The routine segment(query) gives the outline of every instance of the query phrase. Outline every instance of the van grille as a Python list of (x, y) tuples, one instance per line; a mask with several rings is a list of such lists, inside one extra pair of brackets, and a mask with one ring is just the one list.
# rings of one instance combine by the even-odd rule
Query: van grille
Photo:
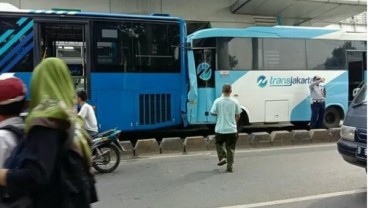
[(169, 94), (140, 94), (139, 97), (139, 113), (140, 113), (139, 117), (139, 121), (140, 125), (152, 125), (165, 122), (171, 121), (171, 95)]
[(359, 142), (366, 143), (367, 139), (367, 130), (363, 129), (357, 129), (356, 132), (356, 141)]

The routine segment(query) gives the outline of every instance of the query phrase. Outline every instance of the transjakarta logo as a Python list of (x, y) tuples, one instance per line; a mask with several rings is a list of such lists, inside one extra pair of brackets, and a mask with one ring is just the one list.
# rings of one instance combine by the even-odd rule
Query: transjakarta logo
[(258, 77), (257, 82), (259, 87), (263, 88), (267, 85), (267, 81), (268, 82), (266, 77), (262, 75)]
[(266, 76), (262, 75), (257, 78), (257, 83), (259, 87), (264, 88), (268, 83), (269, 81), (269, 86), (288, 86), (304, 84), (309, 84), (312, 82), (313, 78), (311, 77), (292, 77), (294, 76), (288, 77), (275, 77), (271, 76), (269, 80), (268, 80)]

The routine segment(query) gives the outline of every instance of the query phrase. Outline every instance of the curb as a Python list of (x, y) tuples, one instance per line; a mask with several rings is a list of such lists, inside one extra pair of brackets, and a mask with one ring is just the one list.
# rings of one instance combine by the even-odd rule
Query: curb
[(291, 131), (292, 137), (292, 143), (295, 144), (308, 144), (312, 142), (309, 132), (310, 131), (304, 130), (293, 130)]
[[(329, 129), (296, 130), (292, 130), (291, 132), (285, 130), (273, 131), (270, 134), (266, 132), (255, 132), (250, 134), (244, 133), (239, 134), (236, 146), (237, 149), (243, 149), (273, 147), (308, 144), (315, 143), (325, 143), (336, 142), (340, 137), (340, 132), (341, 128), (331, 128)], [(120, 142), (127, 151), (123, 152), (122, 155), (129, 155), (133, 156), (153, 154), (185, 153), (201, 151), (212, 151), (216, 150), (215, 141), (215, 135), (209, 135), (208, 137), (198, 136), (193, 136), (183, 139), (179, 137), (175, 137), (163, 138), (159, 145), (155, 138), (138, 140), (134, 148), (133, 148), (129, 140)]]
[(160, 148), (156, 139), (144, 139), (142, 140), (138, 140), (134, 148), (134, 156), (137, 156), (143, 154), (160, 154)]
[(274, 147), (275, 146), (283, 146), (292, 145), (292, 135), (289, 131), (283, 130), (281, 131), (275, 131), (271, 132), (270, 137), (271, 137), (271, 141)]
[(309, 131), (309, 133), (313, 143), (318, 143), (331, 141), (332, 140), (330, 135), (328, 131), (329, 130), (323, 129), (313, 129)]
[(254, 132), (256, 133), (251, 133), (250, 138), (251, 136), (251, 146), (254, 147), (270, 147), (272, 146), (270, 134), (266, 132)]
[(203, 151), (207, 150), (207, 144), (205, 138), (202, 136), (197, 136), (193, 137), (189, 137), (185, 138), (184, 143), (184, 151), (185, 153), (195, 151)]
[(177, 152), (175, 153), (182, 152), (180, 153), (184, 152), (184, 147), (182, 139), (179, 137), (173, 137), (171, 138), (163, 138), (160, 144), (160, 152), (161, 154), (166, 153), (172, 153)]

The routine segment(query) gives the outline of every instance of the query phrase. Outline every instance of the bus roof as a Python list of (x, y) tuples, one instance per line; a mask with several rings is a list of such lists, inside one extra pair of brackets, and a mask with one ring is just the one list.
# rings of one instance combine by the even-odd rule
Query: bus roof
[(95, 17), (107, 17), (114, 18), (125, 17), (135, 19), (135, 18), (142, 19), (152, 20), (156, 19), (165, 20), (172, 20), (170, 21), (177, 20), (182, 20), (182, 18), (178, 17), (170, 16), (167, 14), (162, 14), (156, 13), (148, 15), (128, 14), (109, 13), (91, 12), (68, 11), (50, 10), (27, 10), (23, 9), (11, 10), (5, 11), (0, 9), (0, 12), (9, 13), (20, 13), (44, 15), (55, 15), (74, 16)]
[(201, 30), (191, 34), (188, 37), (187, 42), (190, 42), (195, 39), (198, 39), (214, 37), (248, 37), (269, 38), (273, 38), (304, 39), (322, 39), (345, 40), (367, 40), (367, 33), (351, 33), (339, 30), (333, 29), (310, 27), (281, 26), (265, 27), (252, 26), (247, 28), (214, 28)]

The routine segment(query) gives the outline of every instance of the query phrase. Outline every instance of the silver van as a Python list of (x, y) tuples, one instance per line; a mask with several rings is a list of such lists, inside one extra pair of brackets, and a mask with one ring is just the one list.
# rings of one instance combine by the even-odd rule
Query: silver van
[(337, 143), (337, 148), (339, 152), (342, 156), (344, 160), (350, 163), (367, 169), (367, 84), (365, 84), (358, 90), (356, 90), (356, 94), (352, 102), (349, 107), (341, 129), (341, 137)]

